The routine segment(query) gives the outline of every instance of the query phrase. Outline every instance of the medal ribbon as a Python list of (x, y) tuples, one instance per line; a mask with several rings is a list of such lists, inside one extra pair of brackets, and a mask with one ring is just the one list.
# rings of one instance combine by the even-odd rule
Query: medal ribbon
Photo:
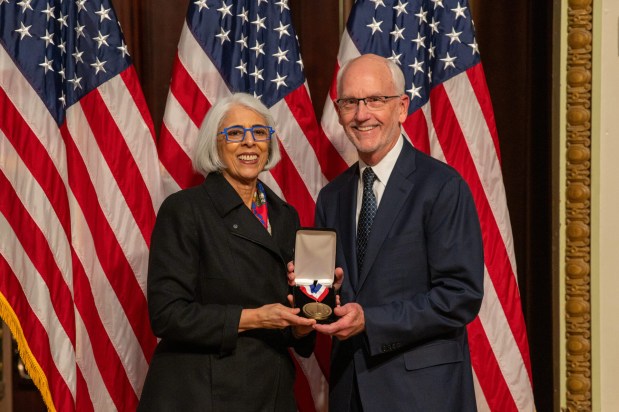
[(329, 291), (327, 287), (318, 283), (310, 285), (299, 286), (299, 288), (304, 294), (318, 302), (320, 302), (327, 296)]

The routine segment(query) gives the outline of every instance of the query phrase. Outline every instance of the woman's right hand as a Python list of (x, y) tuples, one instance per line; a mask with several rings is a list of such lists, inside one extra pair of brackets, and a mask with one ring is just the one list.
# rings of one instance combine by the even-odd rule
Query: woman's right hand
[(317, 322), (313, 319), (309, 319), (298, 316), (300, 309), (288, 307), (278, 303), (264, 305), (264, 306), (254, 309), (242, 309), (238, 330), (240, 333), (247, 330), (260, 328), (267, 329), (282, 329), (291, 326), (295, 326), (310, 327)]

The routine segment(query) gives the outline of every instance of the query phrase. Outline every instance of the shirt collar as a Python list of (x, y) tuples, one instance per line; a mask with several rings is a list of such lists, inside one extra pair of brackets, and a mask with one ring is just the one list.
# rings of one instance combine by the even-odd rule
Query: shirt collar
[[(401, 134), (394, 146), (386, 155), (381, 161), (372, 167), (372, 169), (380, 182), (386, 186), (392, 171), (396, 163), (403, 146), (403, 137)], [(359, 158), (359, 163), (360, 177), (363, 172), (368, 165)]]

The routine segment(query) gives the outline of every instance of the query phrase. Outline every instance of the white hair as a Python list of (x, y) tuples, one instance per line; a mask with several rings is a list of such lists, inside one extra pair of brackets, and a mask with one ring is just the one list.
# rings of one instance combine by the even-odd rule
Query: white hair
[[(218, 101), (208, 112), (201, 125), (198, 134), (197, 141), (192, 153), (192, 165), (195, 171), (204, 175), (213, 172), (219, 172), (225, 169), (225, 165), (220, 158), (217, 145), (217, 134), (223, 120), (229, 112), (234, 110), (238, 107), (244, 107), (253, 111), (265, 119), (266, 125), (274, 128), (275, 122), (268, 108), (261, 102), (251, 95), (244, 93), (236, 93)], [(268, 170), (275, 166), (281, 158), (278, 141), (275, 133), (269, 142), (269, 155), (264, 170)]]
[(377, 60), (383, 61), (390, 71), (393, 84), (396, 92), (402, 94), (405, 92), (405, 78), (403, 73), (401, 69), (397, 64), (390, 60), (381, 56), (376, 55), (372, 54), (365, 54), (367, 55), (362, 55), (347, 61), (343, 64), (337, 74), (336, 83), (337, 81), (337, 93), (339, 98), (341, 95), (341, 81), (345, 72), (350, 64), (360, 58), (364, 56), (370, 56)]

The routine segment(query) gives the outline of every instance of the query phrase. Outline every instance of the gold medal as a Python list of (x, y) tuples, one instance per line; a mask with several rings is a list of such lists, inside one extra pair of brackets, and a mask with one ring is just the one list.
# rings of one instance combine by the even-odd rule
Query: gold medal
[(332, 313), (332, 309), (327, 305), (323, 303), (317, 302), (311, 302), (304, 305), (302, 309), (304, 314), (309, 318), (320, 320), (324, 320), (328, 318)]

